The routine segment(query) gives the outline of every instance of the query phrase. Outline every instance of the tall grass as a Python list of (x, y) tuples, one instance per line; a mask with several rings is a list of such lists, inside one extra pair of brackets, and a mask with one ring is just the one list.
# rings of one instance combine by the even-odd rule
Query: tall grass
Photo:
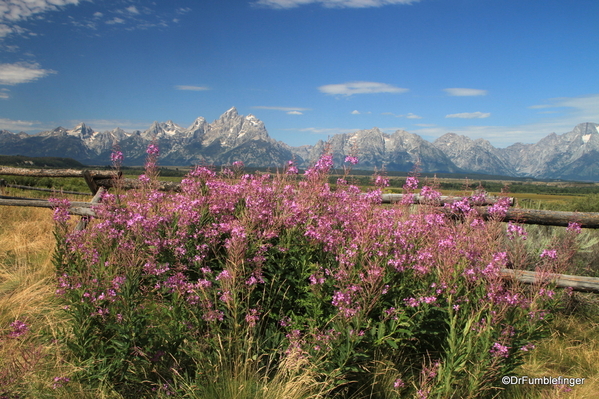
[(54, 272), (52, 262), (52, 254), (55, 243), (50, 233), (53, 229), (50, 210), (11, 207), (0, 209), (0, 327), (3, 333), (0, 339), (0, 393), (11, 390), (34, 379), (39, 365), (43, 362), (46, 355), (44, 344), (31, 337), (30, 331), (40, 331), (54, 325), (54, 316), (57, 302), (54, 297)]
[[(67, 320), (56, 295), (56, 272), (52, 261), (56, 241), (53, 234), (54, 228), (51, 209), (18, 207), (0, 207), (0, 398), (35, 398), (50, 397), (73, 398), (92, 398), (109, 397), (103, 391), (109, 393), (110, 389), (90, 390), (72, 383), (69, 392), (61, 388), (61, 381), (77, 371), (77, 366), (69, 362), (65, 356), (66, 350), (56, 339), (65, 327)], [(10, 192), (9, 195), (24, 195), (19, 192)]]

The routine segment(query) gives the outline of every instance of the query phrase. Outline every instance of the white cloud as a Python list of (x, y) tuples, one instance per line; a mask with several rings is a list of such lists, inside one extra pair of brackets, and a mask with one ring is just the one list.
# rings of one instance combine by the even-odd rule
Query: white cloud
[(314, 134), (319, 134), (332, 136), (336, 134), (348, 133), (353, 132), (354, 132), (361, 129), (357, 128), (353, 129), (331, 128), (325, 128), (307, 127), (309, 128), (295, 129), (288, 129), (291, 130), (297, 130), (301, 132), (306, 132)]
[(542, 106), (542, 108), (563, 108), (566, 115), (562, 120), (567, 121), (566, 124), (589, 122), (599, 123), (599, 94), (593, 94), (591, 95), (576, 97), (569, 97), (553, 98), (548, 101), (553, 104), (546, 106)]
[(443, 90), (449, 95), (452, 96), (483, 96), (488, 94), (487, 90), (476, 89), (464, 88), (447, 88)]
[(391, 112), (383, 112), (385, 113), (381, 113), (381, 115), (385, 115), (392, 116), (398, 118), (402, 118), (404, 117), (408, 119), (422, 119), (422, 117), (412, 113), (408, 113), (407, 115), (399, 114), (395, 114)]
[(79, 0), (4, 0), (0, 2), (0, 21), (13, 21), (13, 22), (26, 19), (35, 14), (56, 10), (60, 7), (72, 4), (76, 5), (79, 4)]
[(0, 99), (8, 99), (10, 97), (8, 89), (0, 89)]
[(41, 69), (38, 64), (28, 63), (17, 63), (13, 64), (0, 64), (0, 85), (12, 85), (30, 82), (57, 72), (50, 70)]
[(355, 110), (350, 113), (353, 115), (358, 115), (361, 113), (357, 110)]
[(445, 116), (445, 118), (453, 118), (472, 119), (488, 118), (491, 114), (490, 113), (474, 112), (472, 113), (464, 113), (450, 114)]
[(93, 15), (93, 17), (98, 18), (99, 18), (103, 17), (103, 13), (99, 12), (95, 12)]
[(350, 96), (354, 94), (392, 93), (404, 93), (410, 90), (409, 89), (401, 88), (385, 83), (373, 82), (358, 81), (354, 82), (350, 82), (338, 84), (333, 84), (321, 86), (317, 89), (323, 93), (331, 95), (341, 95)]
[(254, 106), (250, 108), (257, 109), (259, 109), (274, 110), (287, 112), (289, 114), (302, 114), (301, 110), (302, 111), (307, 111), (312, 110), (309, 108), (293, 107), (289, 107), (267, 106)]
[(309, 4), (317, 4), (327, 8), (359, 8), (380, 7), (388, 5), (406, 4), (407, 5), (421, 1), (419, 0), (258, 0), (253, 4), (261, 6), (278, 9), (284, 9), (293, 8)]
[(112, 25), (117, 24), (122, 24), (126, 21), (121, 18), (116, 17), (111, 20), (107, 21), (106, 20), (106, 24)]
[(383, 112), (385, 113), (381, 113), (381, 115), (385, 115), (392, 116), (398, 118), (404, 117), (406, 115), (396, 114), (395, 114), (391, 112)]
[(552, 105), (545, 104), (543, 105), (535, 105), (527, 107), (530, 109), (542, 109), (549, 108), (553, 108), (556, 106)]
[(131, 6), (126, 8), (125, 10), (130, 13), (133, 14), (139, 14), (139, 12), (135, 6), (133, 5)]
[(41, 123), (37, 121), (29, 121), (13, 120), (5, 118), (0, 118), (0, 129), (4, 130), (8, 130), (14, 132), (25, 130), (30, 130)]
[(212, 90), (208, 87), (202, 86), (200, 86), (182, 85), (178, 85), (174, 87), (178, 90), (197, 91), (201, 91)]
[(147, 121), (116, 119), (94, 119), (78, 120), (74, 119), (72, 120), (65, 120), (57, 122), (53, 122), (53, 126), (70, 126), (74, 127), (83, 122), (95, 131), (103, 131), (112, 130), (116, 128), (120, 128), (127, 131), (144, 130), (148, 129), (152, 122)]
[(5, 24), (0, 24), (0, 38), (6, 37), (7, 36), (12, 33), (13, 33), (13, 28)]

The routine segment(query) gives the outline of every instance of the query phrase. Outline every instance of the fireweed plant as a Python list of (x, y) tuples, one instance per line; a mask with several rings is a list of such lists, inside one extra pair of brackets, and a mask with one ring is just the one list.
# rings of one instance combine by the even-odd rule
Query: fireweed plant
[[(241, 162), (219, 174), (206, 167), (197, 167), (182, 181), (180, 192), (168, 194), (157, 190), (156, 173), (157, 146), (148, 148), (147, 174), (140, 176), (140, 189), (105, 194), (95, 209), (97, 216), (84, 231), (70, 231), (67, 201), (55, 201), (57, 291), (73, 324), (62, 336), (81, 372), (69, 378), (94, 386), (110, 384), (125, 397), (146, 396), (225, 397), (228, 388), (236, 398), (278, 397), (268, 389), (268, 380), (300, 381), (300, 373), (310, 373), (313, 386), (296, 397), (442, 398), (495, 397), (501, 392), (500, 376), (510, 374), (542, 334), (557, 296), (548, 284), (525, 286), (500, 278), (500, 269), (507, 266), (556, 272), (565, 266), (561, 254), (571, 248), (547, 247), (526, 265), (510, 263), (523, 257), (514, 241), (527, 237), (519, 225), (498, 223), (508, 206), (503, 200), (490, 208), (496, 219), (485, 222), (473, 207), (483, 197), (467, 198), (451, 205), (450, 217), (438, 211), (439, 192), (428, 186), (421, 189), (430, 204), (412, 208), (409, 198), (391, 207), (381, 207), (381, 189), (389, 182), (379, 175), (376, 188), (364, 194), (341, 178), (333, 190), (327, 180), (333, 157), (327, 153), (300, 177), (292, 160), (280, 174), (244, 175)], [(411, 195), (420, 183), (411, 175), (403, 189)], [(574, 245), (577, 226), (572, 225), (568, 243)], [(345, 163), (354, 165), (358, 160), (351, 156)]]

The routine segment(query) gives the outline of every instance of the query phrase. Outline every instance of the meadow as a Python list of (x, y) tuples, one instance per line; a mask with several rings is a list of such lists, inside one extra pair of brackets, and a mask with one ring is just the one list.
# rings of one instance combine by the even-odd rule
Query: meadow
[[(493, 208), (498, 220), (483, 221), (465, 200), (453, 205), (458, 221), (435, 213), (435, 201), (441, 193), (464, 193), (468, 190), (442, 189), (440, 182), (411, 176), (401, 179), (402, 192), (425, 194), (431, 203), (416, 207), (408, 201), (391, 206), (380, 206), (380, 193), (393, 188), (392, 177), (378, 175), (367, 186), (348, 173), (330, 178), (331, 158), (326, 155), (302, 175), (292, 163), (278, 173), (247, 174), (240, 163), (218, 172), (207, 168), (194, 168), (182, 181), (182, 192), (172, 195), (156, 191), (156, 150), (150, 149), (146, 173), (138, 178), (144, 184), (140, 190), (115, 190), (104, 196), (95, 218), (83, 232), (72, 230), (77, 218), (69, 217), (64, 200), (56, 199), (57, 210), (0, 207), (0, 398), (118, 398), (141, 397), (220, 398), (595, 398), (599, 390), (599, 367), (594, 360), (599, 354), (599, 301), (595, 295), (556, 289), (549, 284), (524, 285), (498, 277), (501, 266), (599, 277), (598, 233), (571, 226), (565, 229), (498, 222), (507, 205), (501, 202)], [(582, 385), (503, 385), (502, 376), (586, 378)], [(573, 196), (561, 193), (560, 206), (588, 202), (593, 194)], [(20, 190), (4, 189), (10, 195), (24, 195)]]

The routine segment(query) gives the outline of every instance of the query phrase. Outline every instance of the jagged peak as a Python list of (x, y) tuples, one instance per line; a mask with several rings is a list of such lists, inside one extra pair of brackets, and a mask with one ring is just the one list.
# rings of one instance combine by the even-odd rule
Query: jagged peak
[(585, 135), (590, 134), (599, 134), (599, 124), (588, 122), (584, 123), (583, 123), (576, 125), (576, 126), (573, 130), (573, 132)]
[(221, 118), (226, 117), (233, 117), (238, 115), (238, 111), (237, 111), (236, 107), (233, 106), (222, 115), (221, 114)]
[(93, 129), (85, 124), (86, 123), (82, 122), (77, 125), (76, 125), (74, 129), (70, 130), (69, 134), (79, 135), (77, 134), (85, 135), (83, 136), (93, 134)]
[(194, 120), (194, 122), (189, 126), (188, 130), (191, 131), (193, 131), (197, 129), (201, 126), (206, 125), (207, 123), (206, 119), (203, 117), (199, 117)]
[(460, 135), (456, 133), (450, 132), (444, 134), (435, 140), (435, 142), (442, 142), (459, 140), (466, 141), (472, 141), (472, 139), (467, 136), (463, 135)]

